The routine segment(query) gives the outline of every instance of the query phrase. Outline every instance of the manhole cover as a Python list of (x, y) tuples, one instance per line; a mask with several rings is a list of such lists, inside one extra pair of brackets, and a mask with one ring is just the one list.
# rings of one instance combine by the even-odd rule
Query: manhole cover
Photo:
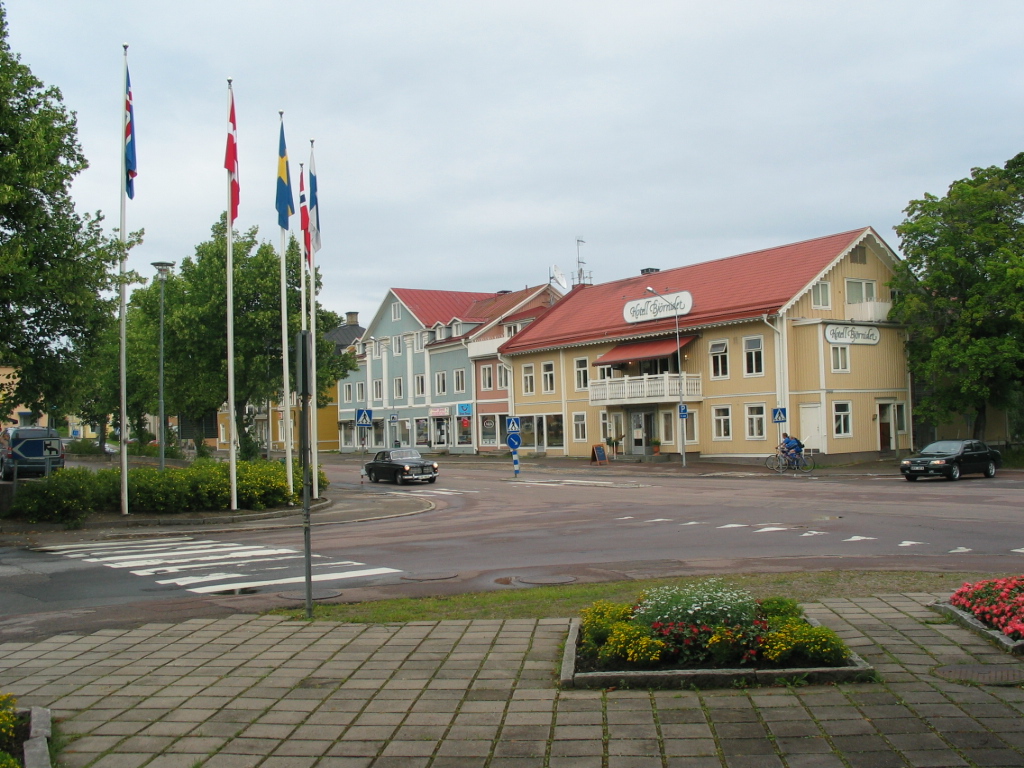
[(443, 572), (439, 573), (417, 574), (404, 575), (400, 577), (401, 580), (421, 582), (429, 581), (454, 579), (460, 575), (456, 572)]
[(537, 577), (517, 577), (517, 581), (525, 584), (538, 585), (556, 585), (572, 583), (576, 581), (576, 577), (568, 576), (556, 576), (544, 577), (541, 576)]
[(973, 665), (951, 665), (937, 668), (934, 673), (948, 680), (990, 685), (1016, 685), (1024, 683), (1024, 667), (1016, 665), (987, 665), (975, 664)]
[[(315, 600), (328, 599), (340, 596), (342, 592), (338, 590), (324, 589), (314, 589), (312, 592), (312, 598)], [(291, 600), (305, 601), (306, 597), (306, 593), (303, 589), (302, 591), (290, 591), (277, 593), (279, 597)]]

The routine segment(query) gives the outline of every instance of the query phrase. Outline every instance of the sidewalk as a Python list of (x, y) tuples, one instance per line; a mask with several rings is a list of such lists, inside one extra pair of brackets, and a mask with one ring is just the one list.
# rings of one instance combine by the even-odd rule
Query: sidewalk
[(1024, 766), (1024, 689), (953, 684), (932, 673), (936, 665), (981, 663), (1015, 671), (1023, 665), (957, 625), (929, 623), (941, 619), (925, 607), (936, 595), (912, 594), (830, 600), (806, 606), (809, 613), (837, 631), (880, 672), (880, 683), (700, 691), (558, 690), (553, 683), (568, 620), (453, 621), (382, 625), (311, 623), (248, 615), (54, 637), (40, 643), (0, 643), (0, 690), (17, 695), (21, 706), (51, 706), (64, 734), (74, 738), (61, 755), (68, 768), (368, 768), (863, 768), (965, 766)]

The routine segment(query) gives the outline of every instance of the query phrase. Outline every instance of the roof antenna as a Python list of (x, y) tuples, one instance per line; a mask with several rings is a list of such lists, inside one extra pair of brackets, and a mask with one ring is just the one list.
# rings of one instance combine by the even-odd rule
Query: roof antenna
[(590, 275), (584, 271), (583, 267), (586, 262), (581, 259), (579, 246), (587, 242), (578, 237), (576, 238), (577, 262), (577, 267), (576, 284), (581, 285), (585, 283)]

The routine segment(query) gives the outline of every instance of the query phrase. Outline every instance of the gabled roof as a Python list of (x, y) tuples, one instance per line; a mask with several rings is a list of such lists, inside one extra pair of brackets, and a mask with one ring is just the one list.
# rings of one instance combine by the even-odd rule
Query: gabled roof
[(469, 320), (468, 311), (478, 302), (483, 302), (493, 298), (498, 294), (490, 293), (480, 293), (434, 290), (394, 288), (390, 290), (425, 328), (430, 328), (438, 324), (447, 325), (455, 318)]
[(597, 285), (578, 285), (541, 317), (504, 343), (499, 350), (503, 354), (513, 354), (546, 348), (657, 335), (674, 330), (674, 317), (628, 324), (623, 316), (623, 306), (628, 302), (650, 297), (647, 286), (664, 295), (689, 291), (693, 298), (692, 311), (678, 319), (681, 328), (692, 328), (773, 314), (810, 286), (811, 282), (868, 233), (875, 234), (871, 228), (863, 228), (824, 237)]
[(354, 325), (344, 324), (325, 333), (324, 337), (335, 345), (336, 352), (342, 353), (365, 333), (365, 329), (358, 325)]

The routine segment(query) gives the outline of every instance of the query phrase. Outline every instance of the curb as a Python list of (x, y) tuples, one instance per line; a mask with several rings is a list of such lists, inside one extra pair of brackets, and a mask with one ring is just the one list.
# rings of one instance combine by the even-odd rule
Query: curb
[(962, 627), (990, 640), (1001, 647), (1001, 649), (1014, 656), (1024, 656), (1024, 640), (1013, 640), (997, 630), (993, 629), (970, 614), (944, 602), (936, 602), (927, 606), (937, 612), (952, 619)]
[(33, 706), (29, 711), (30, 715), (30, 736), (23, 744), (24, 758), (24, 768), (51, 768), (48, 741), (51, 735), (52, 726), (51, 711), (46, 708)]
[[(580, 629), (580, 619), (574, 618), (571, 622), (564, 650), (559, 684), (564, 688), (697, 688), (704, 689), (732, 687), (738, 685), (774, 685), (798, 678), (812, 684), (860, 682), (875, 674), (874, 668), (852, 650), (846, 666), (838, 667), (812, 667), (763, 670), (751, 669), (717, 669), (638, 671), (610, 671), (579, 673), (575, 672), (576, 647)], [(806, 621), (813, 626), (822, 626), (815, 619), (808, 617)]]

